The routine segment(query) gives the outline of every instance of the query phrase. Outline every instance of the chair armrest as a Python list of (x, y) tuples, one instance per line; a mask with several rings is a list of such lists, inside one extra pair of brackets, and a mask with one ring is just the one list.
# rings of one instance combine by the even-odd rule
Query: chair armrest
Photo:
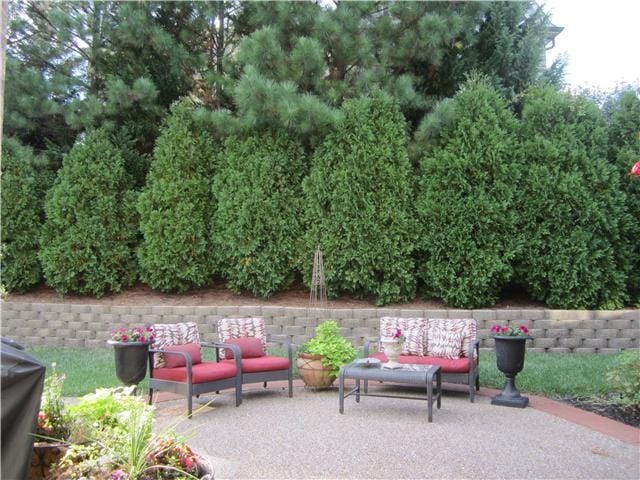
[(150, 371), (154, 370), (153, 369), (153, 353), (161, 353), (165, 355), (176, 355), (181, 356), (185, 359), (187, 372), (187, 383), (190, 384), (192, 379), (192, 359), (190, 354), (186, 352), (179, 352), (167, 350), (149, 349), (150, 367)]
[(471, 343), (471, 354), (469, 358), (469, 367), (470, 371), (472, 371), (476, 369), (476, 362), (475, 360), (477, 356), (477, 361), (478, 367), (479, 369), (479, 346), (480, 342), (479, 340), (475, 340), (475, 341)]
[(241, 374), (241, 365), (242, 355), (241, 350), (239, 346), (234, 344), (229, 344), (218, 342), (209, 342), (205, 343), (201, 343), (200, 345), (207, 348), (214, 348), (216, 356), (216, 362), (219, 362), (219, 349), (228, 349), (232, 351), (234, 355), (235, 365), (240, 376)]
[(364, 344), (364, 357), (366, 358), (369, 356), (370, 352), (370, 347), (372, 343), (377, 344), (378, 346), (378, 352), (380, 348), (379, 343), (379, 339), (369, 339), (371, 340), (366, 340)]
[(292, 362), (293, 356), (293, 346), (290, 340), (287, 339), (280, 342), (276, 341), (271, 341), (267, 342), (268, 344), (277, 345), (284, 347), (286, 350), (289, 361)]

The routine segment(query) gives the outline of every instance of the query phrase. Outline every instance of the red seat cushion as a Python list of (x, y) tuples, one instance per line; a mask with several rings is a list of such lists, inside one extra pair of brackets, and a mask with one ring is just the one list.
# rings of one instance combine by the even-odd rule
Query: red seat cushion
[[(465, 357), (457, 359), (450, 359), (437, 357), (421, 356), (412, 356), (400, 355), (398, 362), (400, 363), (415, 364), (421, 364), (440, 365), (442, 373), (469, 373), (469, 359)], [(375, 353), (370, 355), (370, 357), (377, 358), (384, 362), (389, 361), (384, 353)]]
[[(255, 358), (265, 356), (262, 340), (254, 337), (240, 337), (236, 338), (229, 338), (224, 343), (236, 345), (241, 349), (241, 356), (243, 359), (248, 358)], [(225, 349), (224, 359), (233, 359), (234, 357), (233, 352), (229, 349)]]
[[(236, 365), (232, 362), (203, 362), (192, 366), (192, 383), (204, 383), (224, 379), (231, 378), (236, 375)], [(152, 370), (152, 378), (180, 382), (187, 382), (187, 367), (179, 367), (177, 368), (161, 368)]]
[[(251, 373), (271, 371), (284, 370), (289, 369), (289, 360), (286, 358), (271, 356), (263, 356), (256, 358), (243, 358), (241, 361), (243, 373)], [(224, 363), (233, 362), (235, 360), (225, 360)]]
[[(191, 344), (175, 345), (163, 347), (162, 350), (169, 352), (170, 351), (187, 353), (191, 356), (192, 366), (201, 363), (201, 348), (199, 344), (193, 343), (189, 343)], [(186, 359), (181, 355), (164, 354), (165, 366), (167, 368), (186, 367)]]

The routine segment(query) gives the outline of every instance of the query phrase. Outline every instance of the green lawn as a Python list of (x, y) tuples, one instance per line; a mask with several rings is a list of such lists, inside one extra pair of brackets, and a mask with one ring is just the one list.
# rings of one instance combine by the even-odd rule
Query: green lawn
[[(580, 354), (541, 354), (527, 353), (524, 371), (517, 377), (517, 384), (522, 391), (553, 397), (576, 395), (599, 395), (609, 391), (605, 373), (616, 364), (616, 356), (610, 355)], [(57, 370), (66, 375), (64, 396), (80, 396), (99, 388), (119, 386), (119, 382), (115, 374), (113, 351), (108, 348), (97, 348), (43, 347), (29, 347), (28, 352), (44, 363), (49, 368), (55, 361)], [(481, 385), (496, 388), (503, 388), (503, 378), (495, 365), (495, 355), (491, 352), (481, 352)], [(204, 349), (205, 359), (213, 360), (212, 350)], [(146, 381), (141, 383), (141, 387), (146, 388)], [(274, 354), (285, 354), (274, 350)]]

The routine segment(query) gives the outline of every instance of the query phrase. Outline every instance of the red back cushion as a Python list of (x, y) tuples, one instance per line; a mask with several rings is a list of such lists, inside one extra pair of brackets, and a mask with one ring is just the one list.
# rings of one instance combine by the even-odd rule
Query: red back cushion
[[(199, 344), (193, 343), (188, 344), (168, 346), (162, 349), (165, 351), (181, 352), (189, 354), (192, 360), (192, 366), (201, 363), (201, 348)], [(181, 355), (164, 355), (165, 361), (165, 367), (167, 368), (186, 367), (186, 359)]]
[[(265, 355), (263, 348), (262, 340), (254, 337), (242, 337), (240, 338), (231, 338), (226, 340), (225, 343), (236, 345), (241, 349), (242, 358), (257, 358)], [(233, 359), (234, 357), (233, 352), (229, 349), (225, 349), (225, 359)]]

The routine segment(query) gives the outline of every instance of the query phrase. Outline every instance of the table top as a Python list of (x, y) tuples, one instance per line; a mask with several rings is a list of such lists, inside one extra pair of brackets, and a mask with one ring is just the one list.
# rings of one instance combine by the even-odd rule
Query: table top
[(341, 368), (345, 377), (349, 378), (388, 381), (397, 380), (395, 381), (425, 382), (428, 375), (433, 375), (440, 370), (441, 367), (437, 365), (411, 364), (404, 364), (399, 368), (385, 368), (380, 364), (368, 366), (353, 362)]

